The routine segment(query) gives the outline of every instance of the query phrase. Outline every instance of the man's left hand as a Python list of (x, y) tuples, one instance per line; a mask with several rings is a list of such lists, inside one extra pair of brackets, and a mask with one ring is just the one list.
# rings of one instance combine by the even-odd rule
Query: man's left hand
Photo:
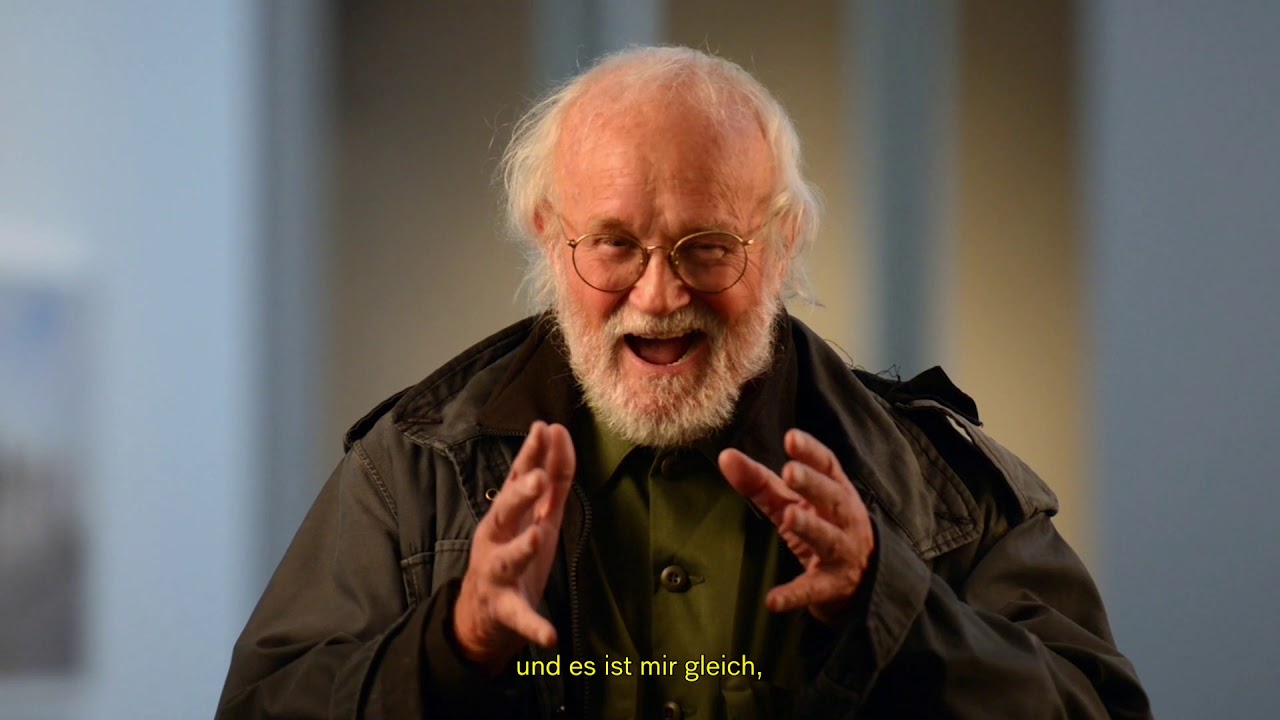
[(766, 608), (775, 613), (806, 607), (818, 619), (829, 624), (838, 620), (847, 609), (862, 580), (874, 550), (874, 535), (868, 510), (832, 452), (811, 435), (793, 428), (784, 437), (784, 449), (791, 460), (783, 467), (781, 477), (736, 449), (724, 450), (719, 457), (720, 470), (733, 488), (752, 502), (775, 524), (781, 537), (805, 568), (800, 576), (771, 590), (766, 597)]

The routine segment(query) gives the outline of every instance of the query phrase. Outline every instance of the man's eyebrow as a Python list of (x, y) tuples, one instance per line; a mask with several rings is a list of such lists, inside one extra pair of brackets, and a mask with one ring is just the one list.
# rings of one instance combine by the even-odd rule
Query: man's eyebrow
[(588, 232), (595, 233), (609, 233), (633, 236), (633, 232), (630, 228), (629, 224), (618, 218), (613, 216), (609, 216), (591, 222), (588, 226)]
[[(695, 233), (711, 231), (725, 231), (734, 232), (734, 222), (727, 218), (719, 218), (711, 220), (706, 220), (679, 225), (677, 229), (676, 238), (682, 238)], [(592, 221), (586, 228), (585, 232), (596, 233), (609, 233), (637, 237), (636, 233), (632, 228), (631, 224), (615, 216), (608, 216)]]

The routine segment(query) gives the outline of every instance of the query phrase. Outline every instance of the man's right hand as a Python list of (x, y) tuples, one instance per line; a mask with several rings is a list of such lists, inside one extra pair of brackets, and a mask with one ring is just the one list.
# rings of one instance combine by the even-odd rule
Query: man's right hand
[(512, 470), (474, 534), (468, 566), (453, 614), (453, 630), (465, 657), (497, 675), (527, 642), (550, 648), (556, 645), (556, 632), (552, 624), (534, 609), (544, 591), (555, 555), (563, 513), (575, 469), (575, 457), (571, 438), (564, 426), (536, 421), (513, 463)]

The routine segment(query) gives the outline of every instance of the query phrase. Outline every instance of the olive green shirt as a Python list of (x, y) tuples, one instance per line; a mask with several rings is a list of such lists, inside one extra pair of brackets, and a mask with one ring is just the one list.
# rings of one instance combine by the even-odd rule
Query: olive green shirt
[[(597, 718), (665, 717), (702, 718), (780, 717), (788, 689), (801, 685), (800, 634), (807, 619), (802, 612), (775, 616), (763, 608), (767, 590), (799, 572), (780, 540), (773, 526), (723, 479), (714, 460), (722, 446), (710, 441), (701, 447), (661, 450), (632, 446), (585, 413), (578, 429), (579, 478), (588, 494), (592, 516), (583, 585), (592, 613), (585, 639), (596, 674), (588, 678)], [(782, 564), (789, 576), (778, 578)]]

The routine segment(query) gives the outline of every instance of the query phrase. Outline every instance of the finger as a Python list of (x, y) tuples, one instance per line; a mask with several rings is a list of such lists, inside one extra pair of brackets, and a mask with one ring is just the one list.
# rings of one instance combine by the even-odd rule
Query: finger
[(530, 524), (513, 539), (496, 547), (492, 553), (489, 566), (494, 579), (504, 583), (511, 584), (523, 573), (536, 554), (539, 543), (539, 527), (535, 524)]
[(852, 523), (862, 502), (855, 489), (846, 482), (836, 480), (800, 461), (790, 461), (784, 466), (782, 476), (784, 483), (791, 489), (803, 497), (825, 517), (840, 526), (846, 526)]
[(575, 473), (576, 461), (572, 439), (567, 429), (559, 424), (551, 424), (544, 432), (544, 439), (547, 447), (544, 459), (544, 468), (551, 483), (551, 492), (547, 493), (545, 501), (539, 504), (535, 512), (535, 519), (540, 522), (549, 517), (559, 520)]
[(821, 574), (805, 574), (773, 589), (766, 596), (766, 608), (772, 612), (786, 612), (810, 607), (817, 604), (830, 603), (846, 600), (855, 592), (857, 586), (849, 587), (847, 583), (837, 576)]
[(816, 554), (812, 547), (809, 545), (792, 531), (779, 529), (779, 535), (784, 541), (787, 547), (806, 569), (811, 563), (811, 559), (816, 558)]
[(821, 517), (811, 509), (806, 509), (795, 504), (786, 509), (780, 530), (786, 533), (793, 533), (803, 544), (809, 546), (820, 560), (826, 563), (838, 562), (841, 558), (842, 546), (849, 543), (844, 531)]
[(494, 616), (499, 622), (524, 639), (534, 644), (551, 649), (556, 643), (556, 632), (554, 626), (534, 610), (525, 599), (515, 592), (507, 592), (498, 597), (494, 605)]
[(820, 473), (833, 479), (847, 483), (848, 479), (834, 453), (822, 443), (806, 432), (793, 428), (787, 432), (784, 438), (784, 448), (789, 456), (815, 469)]
[(499, 541), (507, 541), (520, 530), (521, 520), (544, 492), (546, 484), (545, 473), (539, 469), (535, 470), (506, 482), (495, 498), (491, 509), (485, 519), (492, 518), (495, 539)]
[(572, 439), (568, 431), (563, 425), (553, 424), (546, 427), (544, 434), (547, 446), (547, 451), (545, 457), (544, 468), (552, 482), (556, 484), (566, 484), (572, 481), (575, 470), (575, 454)]
[(746, 497), (762, 511), (776, 525), (781, 524), (783, 512), (787, 506), (801, 500), (800, 496), (784, 484), (779, 477), (765, 466), (755, 461), (736, 449), (728, 449), (721, 452), (718, 459), (721, 472), (732, 487), (740, 494)]
[(508, 479), (512, 479), (544, 465), (544, 456), (546, 448), (545, 435), (546, 424), (541, 421), (535, 421), (531, 424), (529, 433), (513, 461)]

